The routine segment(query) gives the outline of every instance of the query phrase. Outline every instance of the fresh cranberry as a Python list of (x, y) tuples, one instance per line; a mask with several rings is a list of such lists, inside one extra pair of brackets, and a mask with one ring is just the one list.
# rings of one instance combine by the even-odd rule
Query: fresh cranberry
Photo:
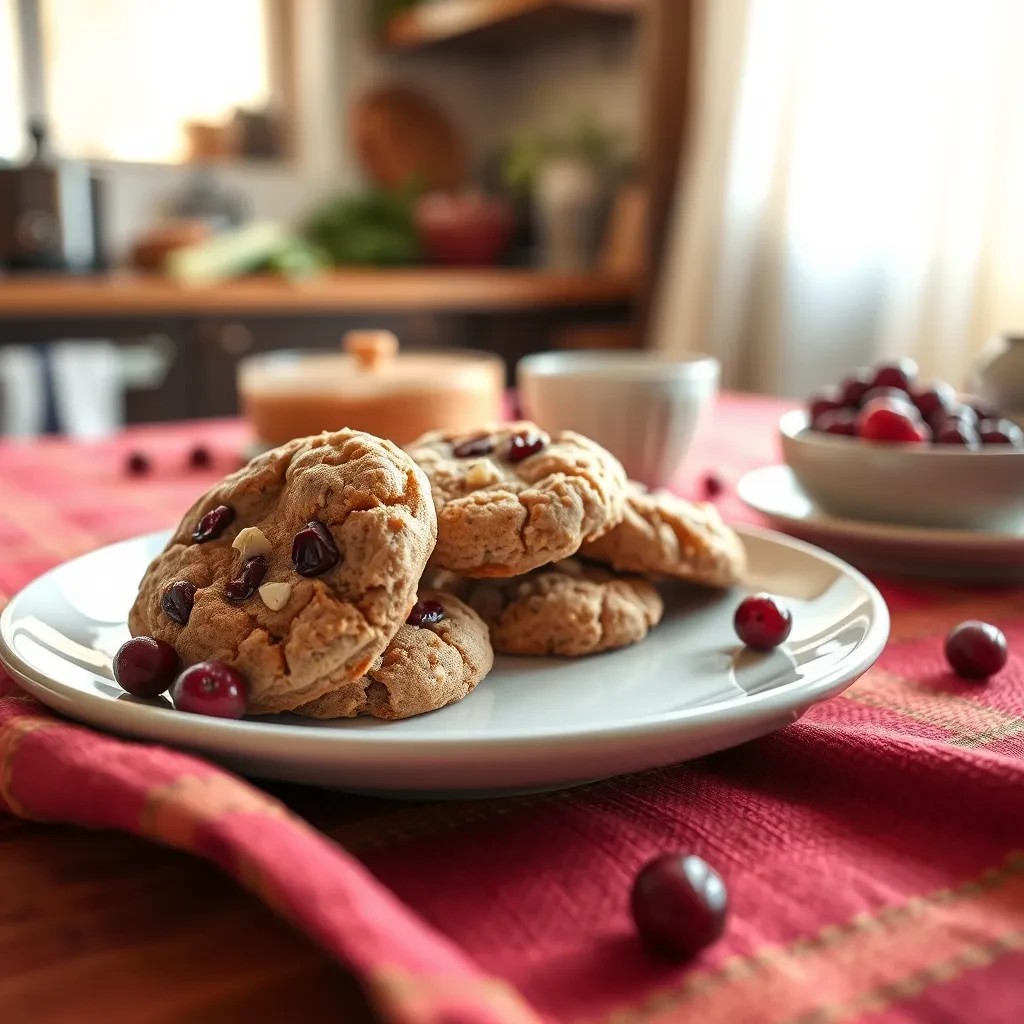
[(812, 425), (816, 425), (821, 416), (831, 413), (843, 408), (845, 404), (840, 389), (833, 387), (829, 387), (814, 395), (808, 402), (808, 412)]
[(738, 636), (746, 646), (755, 650), (765, 651), (773, 649), (783, 643), (789, 637), (792, 627), (792, 615), (788, 608), (771, 595), (763, 593), (746, 597), (737, 608), (734, 618), (734, 627)]
[(973, 426), (959, 419), (948, 419), (935, 431), (933, 440), (936, 445), (961, 446), (971, 449), (976, 449), (980, 444), (979, 436)]
[(631, 912), (640, 938), (654, 952), (678, 962), (688, 960), (721, 937), (725, 927), (728, 905), (727, 889), (720, 875), (699, 856), (680, 854), (666, 854), (649, 861), (636, 876), (631, 892)]
[(191, 538), (198, 543), (204, 543), (218, 538), (235, 518), (235, 511), (228, 505), (218, 505), (203, 515), (196, 526)]
[(979, 422), (979, 433), (981, 442), (985, 445), (1009, 445), (1016, 448), (1024, 448), (1024, 431), (1014, 422), (1004, 419), (987, 419)]
[(968, 397), (963, 400), (972, 410), (978, 420), (995, 419), (1001, 418), (1000, 411), (995, 407), (989, 403), (981, 399), (973, 397)]
[(956, 393), (950, 384), (939, 381), (924, 389), (915, 389), (911, 394), (911, 398), (922, 417), (927, 421), (937, 414), (942, 413), (951, 408), (956, 403)]
[(409, 625), (416, 626), (432, 625), (442, 621), (445, 615), (444, 608), (439, 602), (432, 600), (419, 600), (413, 607), (406, 621)]
[(970, 679), (985, 680), (999, 672), (1006, 664), (1008, 655), (1006, 638), (1003, 632), (994, 625), (976, 620), (968, 620), (957, 625), (947, 636), (945, 643), (945, 655), (950, 665), (958, 675)]
[(839, 388), (843, 404), (851, 408), (858, 408), (862, 402), (866, 393), (873, 387), (874, 372), (866, 368), (861, 368), (844, 378), (841, 382)]
[(137, 451), (129, 454), (125, 463), (125, 471), (130, 475), (136, 476), (145, 475), (149, 473), (151, 469), (151, 461), (149, 457), (143, 453)]
[(234, 603), (240, 603), (251, 597), (262, 583), (268, 571), (268, 563), (266, 557), (262, 555), (256, 555), (245, 562), (238, 577), (228, 583), (225, 589), (225, 595), (228, 600)]
[(855, 436), (857, 432), (857, 411), (851, 408), (843, 408), (823, 415), (815, 421), (814, 429), (819, 432), (847, 436)]
[(165, 641), (146, 636), (139, 636), (125, 642), (115, 654), (112, 667), (115, 679), (124, 690), (138, 697), (156, 697), (168, 689), (181, 667), (179, 658), (174, 648)]
[(528, 433), (526, 434), (514, 435), (510, 438), (507, 456), (509, 462), (516, 463), (541, 451), (545, 446), (545, 440), (536, 434)]
[(928, 429), (918, 417), (913, 407), (905, 403), (886, 399), (879, 399), (867, 403), (859, 413), (856, 426), (858, 435), (865, 440), (889, 443), (921, 443), (927, 440), (929, 436)]
[(312, 520), (294, 536), (292, 550), (292, 561), (296, 571), (305, 576), (312, 577), (321, 575), (337, 564), (340, 559), (340, 554), (332, 535), (325, 525), (317, 520)]
[(901, 403), (911, 409), (915, 409), (908, 393), (896, 388), (888, 387), (873, 387), (864, 394), (861, 404), (862, 409), (872, 402), (883, 400)]
[(458, 458), (466, 458), (484, 456), (494, 452), (494, 442), (490, 435), (480, 435), (469, 438), (454, 446), (452, 455)]
[(909, 392), (916, 379), (918, 372), (917, 364), (911, 359), (903, 358), (893, 362), (880, 364), (876, 367), (873, 382), (873, 387), (889, 387), (898, 389), (905, 392)]
[(715, 471), (708, 471), (703, 477), (701, 483), (702, 492), (705, 498), (712, 500), (724, 492), (726, 486), (724, 480)]
[(211, 451), (206, 447), (202, 445), (197, 445), (191, 448), (188, 457), (189, 466), (194, 469), (205, 469), (210, 467), (213, 462), (213, 457)]
[(187, 581), (176, 581), (167, 588), (161, 598), (161, 607), (168, 617), (181, 626), (187, 625), (193, 608), (196, 590), (195, 586)]
[(941, 410), (928, 419), (938, 421), (937, 425), (941, 427), (947, 420), (957, 420), (973, 428), (977, 428), (978, 420), (976, 412), (970, 405), (961, 402), (955, 401), (944, 410)]
[(234, 668), (220, 661), (211, 660), (196, 664), (184, 670), (175, 680), (171, 688), (171, 697), (176, 710), (215, 717), (237, 719), (245, 715), (248, 695), (246, 681)]

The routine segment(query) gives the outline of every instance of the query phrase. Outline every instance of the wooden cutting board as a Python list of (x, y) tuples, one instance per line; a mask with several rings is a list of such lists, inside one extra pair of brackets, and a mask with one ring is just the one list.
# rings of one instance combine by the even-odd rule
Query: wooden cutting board
[(464, 184), (466, 172), (464, 147), (455, 127), (447, 117), (430, 99), (408, 88), (392, 85), (375, 89), (357, 100), (352, 111), (351, 124), (352, 144), (364, 170), (374, 183), (385, 188), (398, 188), (415, 181), (429, 189), (454, 190)]

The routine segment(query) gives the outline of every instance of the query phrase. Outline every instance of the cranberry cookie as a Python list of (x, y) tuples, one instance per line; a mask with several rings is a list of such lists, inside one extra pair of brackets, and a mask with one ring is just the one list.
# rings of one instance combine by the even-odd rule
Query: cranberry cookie
[(489, 672), (494, 661), (487, 627), (477, 614), (452, 594), (433, 591), (422, 591), (406, 623), (400, 627), (395, 637), (362, 678), (335, 689), (314, 700), (295, 709), (297, 714), (320, 719), (343, 718), (367, 715), (390, 720), (406, 718), (440, 708), (463, 699)]
[(648, 492), (638, 484), (631, 484), (623, 521), (605, 536), (581, 547), (580, 555), (604, 563), (619, 571), (660, 574), (712, 586), (728, 586), (737, 582), (745, 568), (745, 553), (742, 542), (735, 532), (723, 522), (716, 508), (712, 504), (690, 502), (667, 492)]
[(472, 434), (429, 432), (407, 448), (429, 479), (438, 516), (438, 541), (430, 565), (473, 577), (513, 577), (575, 553), (583, 542), (598, 538), (623, 519), (627, 480), (619, 461), (594, 442), (568, 430), (551, 437), (530, 422), (519, 422), (483, 429)]
[(454, 588), (488, 625), (494, 650), (503, 654), (580, 656), (621, 647), (641, 641), (663, 616), (663, 601), (655, 588), (642, 578), (616, 575), (608, 570), (573, 559), (566, 559), (516, 579), (456, 581)]
[(250, 712), (271, 713), (290, 709), (359, 680), (384, 650), (413, 607), (420, 577), (436, 538), (436, 518), (426, 479), (409, 457), (393, 444), (353, 429), (293, 441), (258, 457), (204, 494), (185, 516), (164, 551), (149, 566), (128, 620), (132, 635), (149, 635), (171, 642), (186, 665), (211, 658), (226, 662), (245, 674), (250, 686)]

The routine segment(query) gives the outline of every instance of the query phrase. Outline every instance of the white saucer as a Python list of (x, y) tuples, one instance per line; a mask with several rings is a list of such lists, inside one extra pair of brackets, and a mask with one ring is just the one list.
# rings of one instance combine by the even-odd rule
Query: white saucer
[(551, 789), (690, 759), (761, 736), (796, 720), (812, 705), (842, 691), (874, 662), (886, 642), (890, 620), (883, 600), (871, 583), (837, 558), (778, 534), (752, 529), (743, 531), (750, 558), (749, 586), (783, 595), (795, 615), (793, 633), (783, 649), (759, 655), (740, 648), (730, 623), (741, 593), (679, 588), (669, 592), (665, 620), (643, 642), (631, 648), (583, 659), (499, 658), (492, 674), (463, 702), (427, 715), (391, 724), (365, 719), (324, 722), (287, 715), (231, 722), (178, 712), (164, 699), (148, 701), (127, 696), (112, 680), (111, 657), (128, 635), (125, 617), (147, 563), (164, 545), (168, 534), (148, 535), (95, 551), (52, 570), (18, 593), (0, 617), (0, 660), (28, 691), (59, 712), (102, 729), (200, 752), (246, 774), (367, 792), (425, 796)]
[(787, 466), (777, 465), (750, 471), (740, 481), (737, 488), (740, 498), (750, 507), (768, 517), (774, 526), (826, 548), (866, 570), (892, 575), (983, 582), (1024, 582), (1024, 535), (911, 526), (838, 518), (820, 511), (806, 495)]

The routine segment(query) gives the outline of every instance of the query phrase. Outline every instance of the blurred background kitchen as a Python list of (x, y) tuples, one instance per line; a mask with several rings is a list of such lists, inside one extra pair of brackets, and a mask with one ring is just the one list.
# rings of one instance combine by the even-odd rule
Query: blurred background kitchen
[(1020, 326), (1024, 284), (1024, 81), (1016, 70), (1015, 42), (1024, 36), (1024, 4), (1003, 0), (819, 0), (0, 0), (0, 434), (101, 436), (126, 423), (224, 415), (237, 411), (236, 375), (241, 359), (284, 348), (337, 350), (343, 334), (358, 327), (391, 329), (407, 351), (470, 347), (500, 354), (511, 371), (524, 353), (563, 348), (633, 348), (711, 352), (722, 361), (725, 386), (800, 396), (858, 363), (905, 353), (917, 358), (925, 375), (965, 381), (987, 338)]

